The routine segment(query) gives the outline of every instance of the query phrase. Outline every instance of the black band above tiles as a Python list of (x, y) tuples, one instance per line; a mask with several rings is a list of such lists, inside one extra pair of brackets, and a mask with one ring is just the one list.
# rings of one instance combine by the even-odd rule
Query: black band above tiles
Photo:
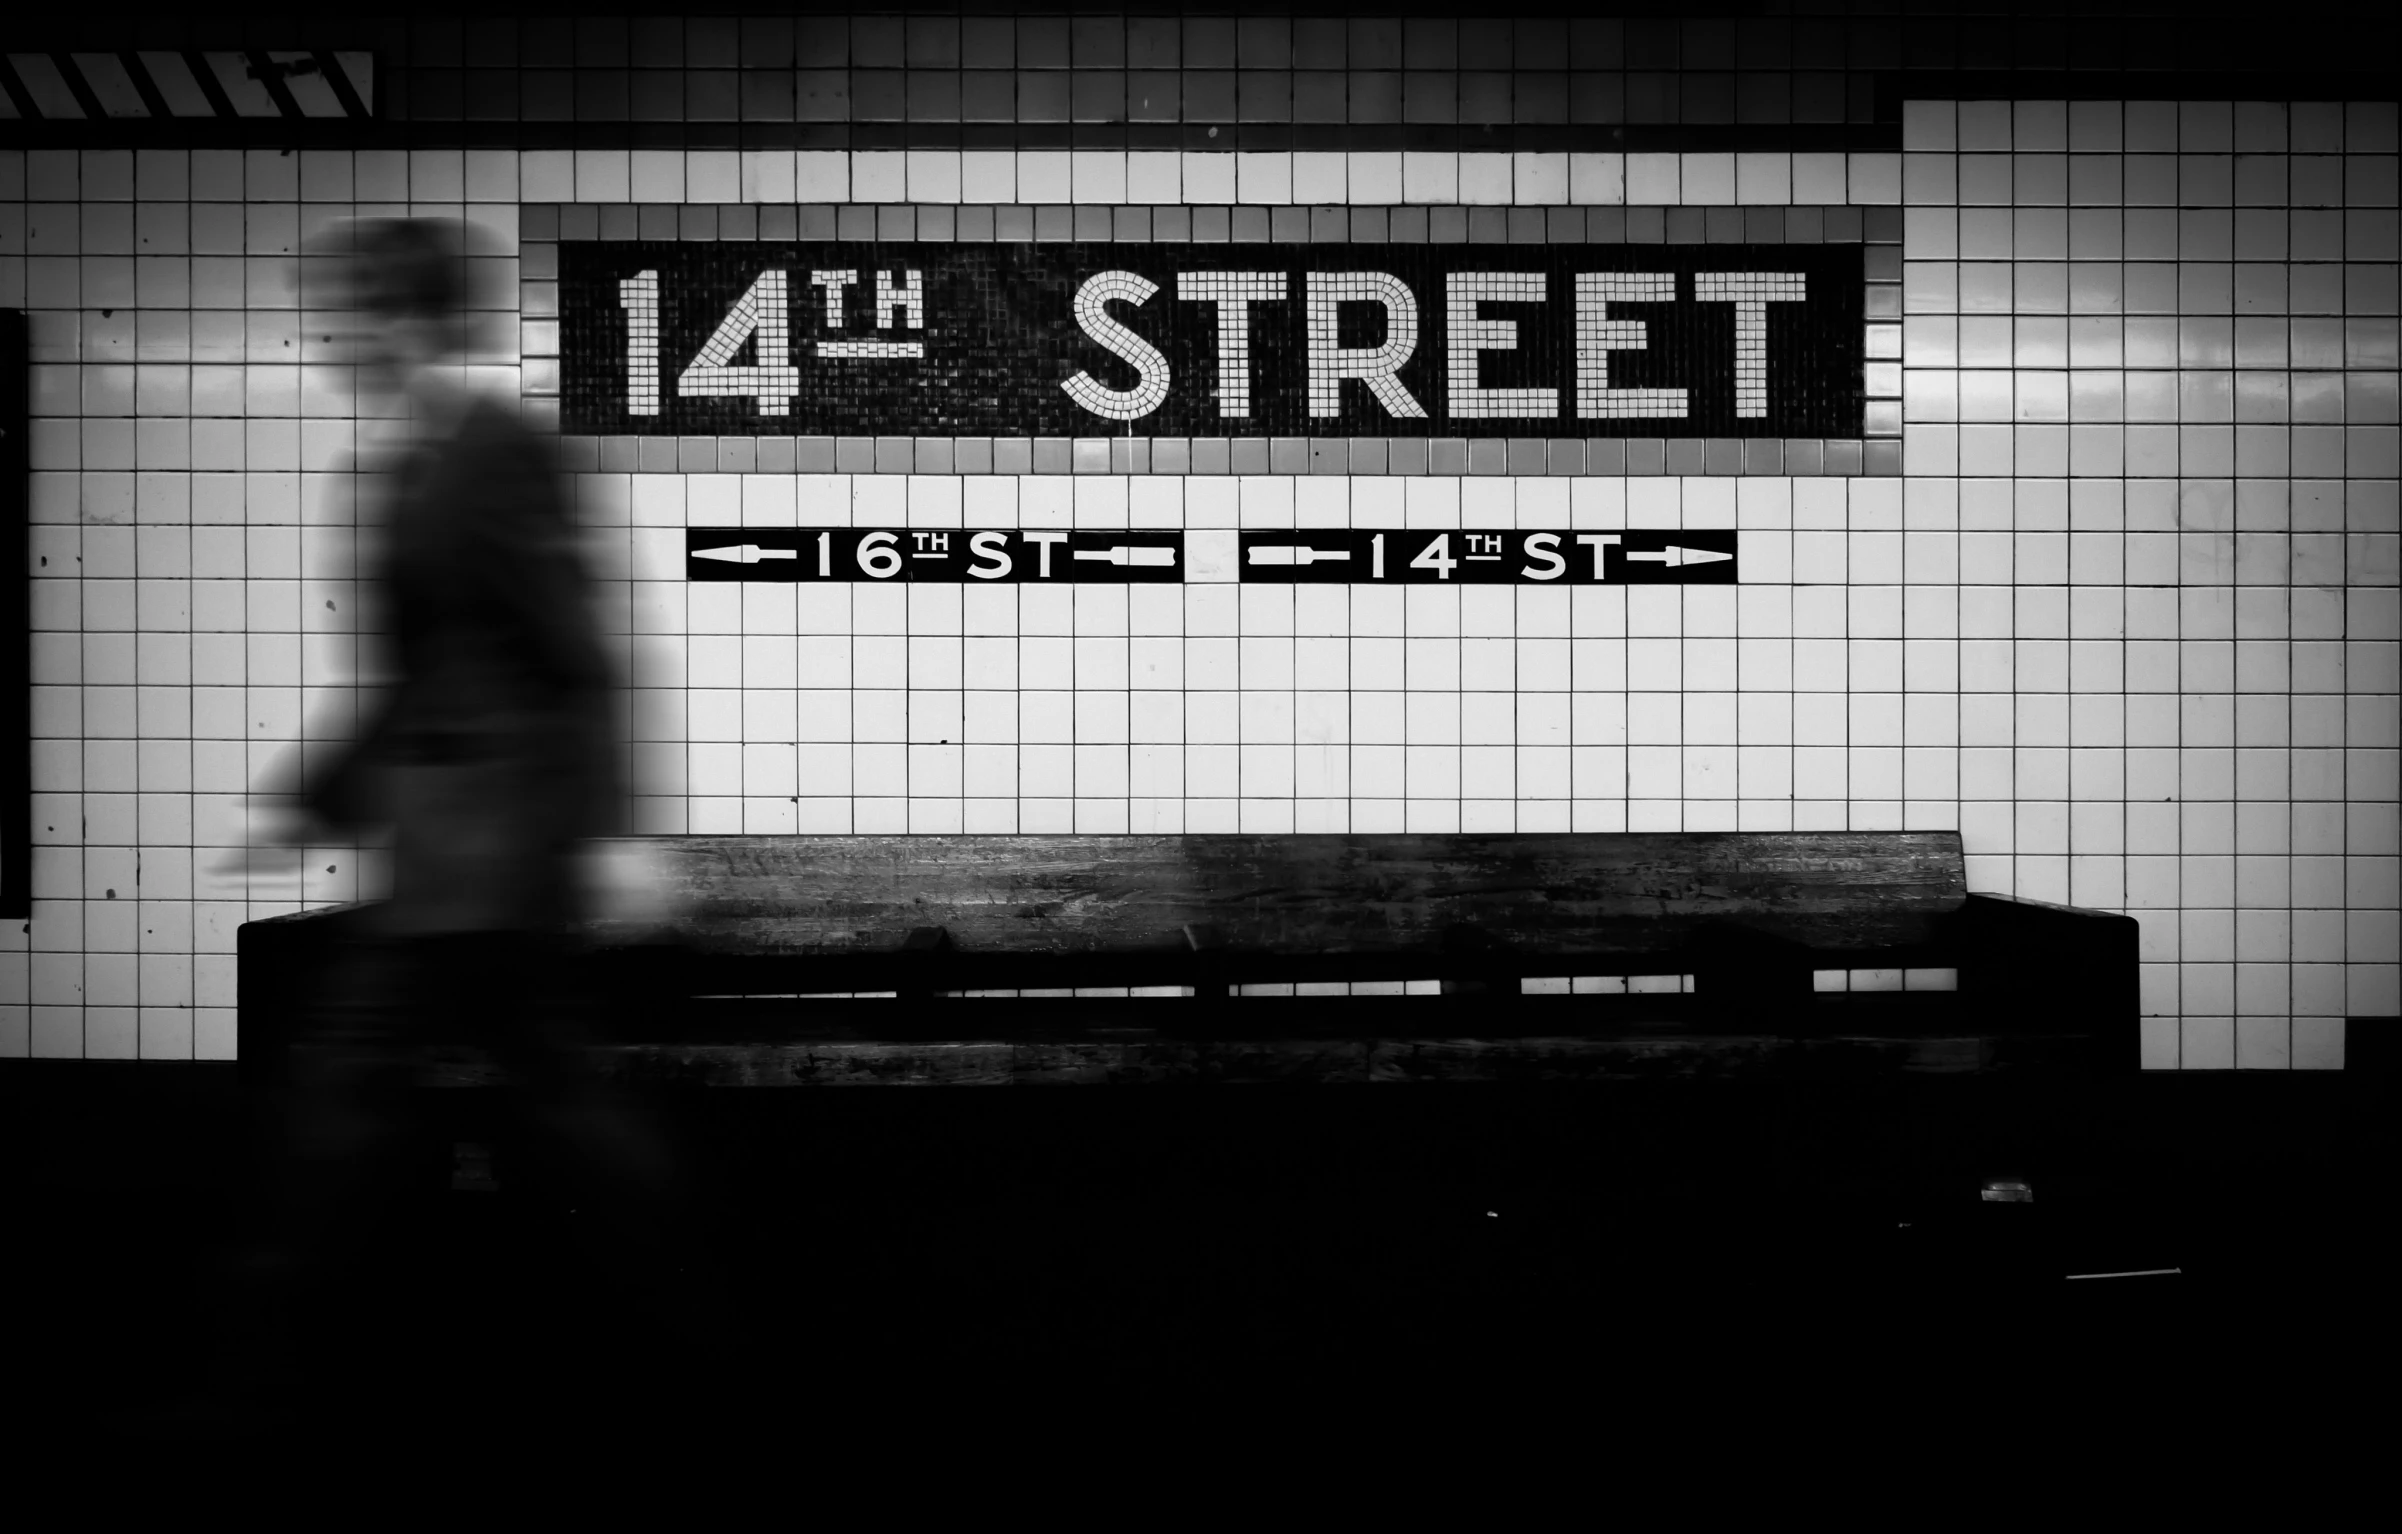
[[(0, 144), (29, 148), (656, 149), (1237, 151), (1242, 152), (1868, 152), (1900, 150), (1904, 100), (2152, 100), (2333, 101), (2393, 100), (2392, 76), (2361, 72), (1983, 71), (1934, 70), (1601, 74), (1557, 103), (1505, 93), (1480, 117), (1463, 101), (1419, 117), (1396, 107), (1389, 120), (1326, 121), (1361, 114), (1346, 107), (1216, 108), (1188, 120), (1147, 121), (968, 119), (957, 109), (880, 108), (846, 98), (812, 113), (794, 102), (790, 71), (717, 71), (730, 80), (751, 72), (783, 81), (765, 105), (737, 93), (695, 105), (676, 70), (554, 71), (557, 99), (527, 100), (511, 70), (395, 69), (372, 103), (354, 88), (368, 66), (332, 64), (333, 55), (257, 54), (256, 85), (273, 109), (245, 113), (199, 65), (192, 72), (215, 110), (166, 112), (148, 80), (125, 71), (140, 105), (105, 103), (73, 68), (41, 65), (50, 84), (28, 81), (0, 55), (0, 95), (14, 115), (0, 124)], [(679, 85), (638, 101), (625, 83), (635, 75)], [(471, 86), (471, 74), (510, 82), (497, 94)], [(616, 79), (611, 90), (586, 89), (586, 76)]]
[(1899, 150), (1901, 126), (1897, 123), (1490, 125), (911, 123), (564, 122), (386, 121), (239, 119), (57, 121), (23, 119), (0, 122), (0, 145), (19, 148), (372, 149), (587, 149), (891, 151), (896, 150), (1008, 151), (1039, 150), (1230, 152), (1481, 152), (1573, 153), (1868, 152)]
[(1917, 70), (1875, 76), (1875, 118), (1881, 122), (1898, 122), (1904, 100), (2145, 101), (2389, 101), (2396, 98), (2395, 76), (2390, 72), (2276, 71), (2149, 72), (2079, 71)]

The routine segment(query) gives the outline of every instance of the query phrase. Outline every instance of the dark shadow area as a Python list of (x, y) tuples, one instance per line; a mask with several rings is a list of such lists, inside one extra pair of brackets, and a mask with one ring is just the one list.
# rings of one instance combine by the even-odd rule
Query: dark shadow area
[[(18, 1431), (279, 1442), (379, 1427), (401, 1437), (776, 1438), (902, 1422), (923, 1433), (1280, 1420), (1446, 1422), (1526, 1407), (1569, 1427), (1689, 1410), (1802, 1423), (1839, 1396), (1892, 1421), (2025, 1410), (2104, 1414), (2148, 1432), (2266, 1398), (2315, 1413), (2392, 1353), (2391, 1309), (2372, 1266), (2392, 1155), (2388, 1089), (2367, 1075), (2156, 1075), (2086, 1086), (1965, 1078), (1814, 1087), (1647, 1084), (1559, 1093), (1499, 1088), (696, 1092), (653, 1099), (688, 1178), (687, 1219), (722, 1259), (724, 1293), (687, 1313), (631, 1300), (563, 1206), (454, 1157), (491, 1119), (490, 1094), (438, 1093), (415, 1189), (378, 1238), (364, 1278), (314, 1330), (306, 1384), (225, 1399), (244, 1367), (245, 1277), (227, 1259), (255, 1204), (264, 1118), (227, 1067), (12, 1062), (0, 1075), (12, 1242), (5, 1303), (19, 1320)], [(2002, 1174), (2030, 1183), (2032, 1203), (1984, 1202), (1981, 1183)], [(2176, 1275), (2068, 1280), (2165, 1267)]]

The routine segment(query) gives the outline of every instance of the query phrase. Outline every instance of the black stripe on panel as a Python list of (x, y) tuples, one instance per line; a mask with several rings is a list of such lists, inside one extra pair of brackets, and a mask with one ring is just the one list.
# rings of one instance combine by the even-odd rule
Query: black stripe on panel
[(94, 121), (108, 120), (105, 109), (69, 53), (55, 52), (48, 55), (66, 87), (87, 119)]
[(339, 102), (347, 118), (354, 120), (367, 120), (371, 115), (365, 104), (360, 98), (334, 54), (326, 50), (317, 50), (312, 55), (323, 77)]
[(5, 53), (0, 53), (0, 89), (4, 89), (10, 98), (19, 118), (18, 124), (10, 125), (9, 137), (22, 136), (25, 125), (42, 124), (43, 118), (30, 92), (25, 86)]
[(286, 85), (281, 67), (264, 51), (252, 50), (243, 54), (249, 75), (260, 82), (284, 120), (300, 119), (306, 116)]
[(116, 55), (144, 104), (146, 110), (153, 119), (172, 119), (173, 112), (135, 50), (122, 50)]
[[(188, 50), (181, 56), (216, 116), (229, 122), (238, 120), (238, 114), (202, 51)], [(178, 125), (177, 133), (179, 138), (191, 132), (190, 128)]]

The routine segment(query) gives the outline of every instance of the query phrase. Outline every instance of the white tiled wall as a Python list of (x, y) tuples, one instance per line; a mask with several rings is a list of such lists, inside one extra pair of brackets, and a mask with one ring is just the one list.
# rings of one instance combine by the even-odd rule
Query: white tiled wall
[[(1902, 154), (1565, 155), (969, 153), (11, 153), (0, 156), (0, 299), (34, 314), (35, 919), (0, 936), (0, 1054), (225, 1058), (234, 1052), (234, 928), (277, 909), (218, 872), (254, 772), (318, 716), (339, 724), (352, 646), (351, 405), (310, 349), (289, 257), (310, 226), (351, 213), (463, 212), (513, 253), (519, 201), (1902, 203), (1906, 209), (1905, 478), (1830, 479), (580, 475), (630, 681), (641, 825), (654, 832), (1960, 828), (1976, 888), (2135, 912), (2144, 924), (2145, 1059), (2161, 1067), (2340, 1065), (2343, 1017), (2398, 1013), (2395, 131), (2392, 105), (1913, 103)], [(1740, 527), (1743, 586), (1541, 589), (1292, 587), (1061, 588), (687, 586), (680, 578), (682, 525), (851, 522), (886, 525)], [(373, 866), (349, 849), (318, 849), (302, 899), (347, 899)]]

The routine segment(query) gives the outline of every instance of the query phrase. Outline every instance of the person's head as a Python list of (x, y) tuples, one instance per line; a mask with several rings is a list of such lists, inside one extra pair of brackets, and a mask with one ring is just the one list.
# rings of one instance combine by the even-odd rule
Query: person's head
[(416, 387), (429, 369), (463, 360), (474, 344), (474, 306), (471, 302), (468, 233), (457, 220), (425, 218), (352, 219), (334, 226), (311, 245), (310, 306), (322, 309), (364, 386), (379, 391), (407, 391)]

